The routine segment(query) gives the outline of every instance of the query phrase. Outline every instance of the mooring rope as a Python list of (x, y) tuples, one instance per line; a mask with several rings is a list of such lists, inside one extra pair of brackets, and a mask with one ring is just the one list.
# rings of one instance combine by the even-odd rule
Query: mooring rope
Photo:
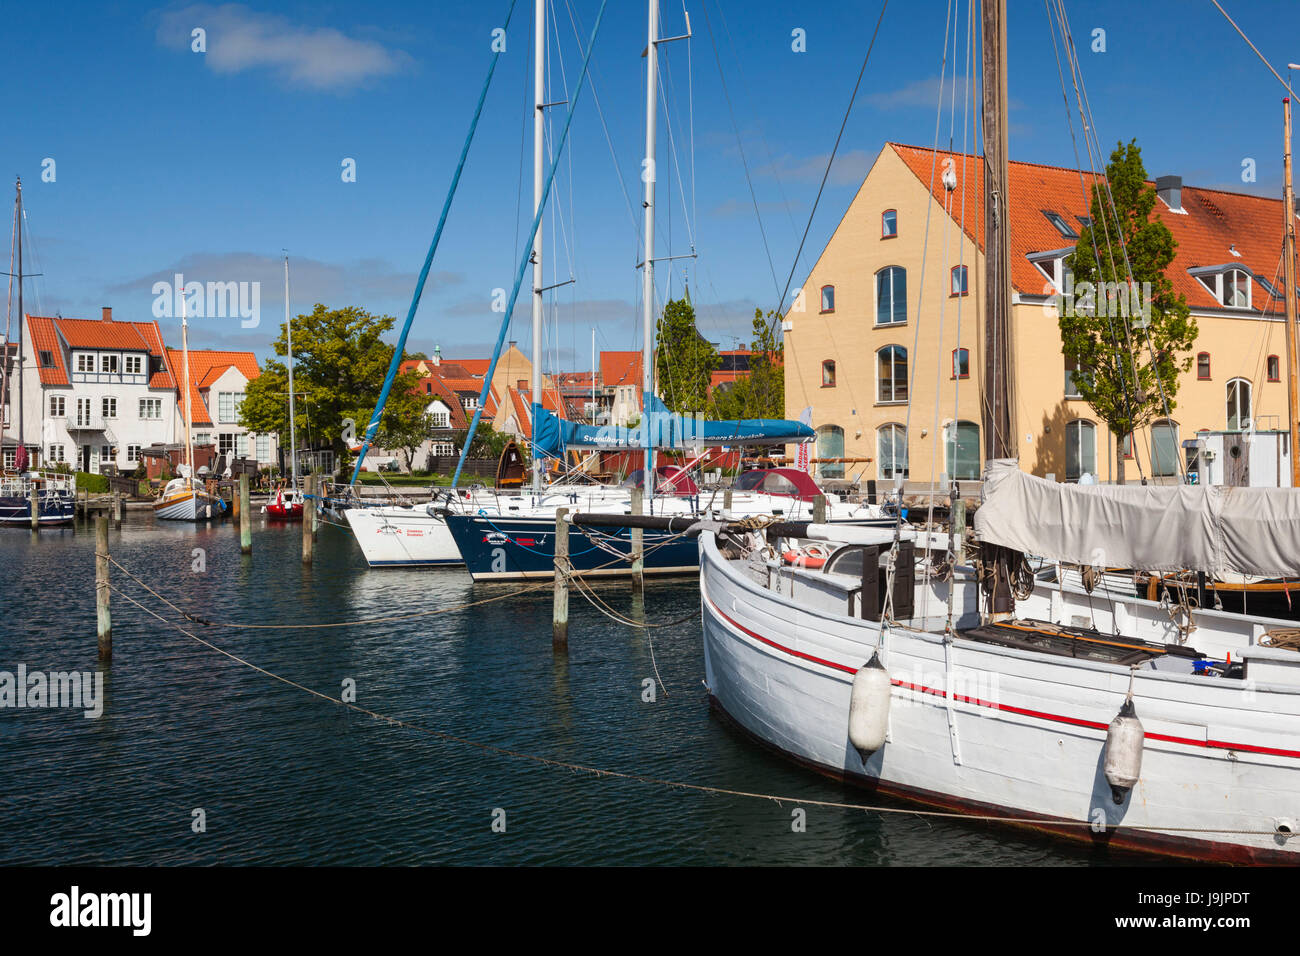
[[(520, 751), (423, 726), (414, 722), (390, 716), (329, 695), (260, 666), (193, 633), (142, 604), (118, 587), (112, 587), (119, 595), (159, 621), (213, 651), (260, 674), (322, 700), (388, 724), (484, 752), (578, 773), (718, 796), (728, 796), (801, 806), (812, 806), (884, 814), (1033, 826), (1093, 828), (1099, 825), (1091, 821), (1046, 820), (1034, 817), (1021, 818), (990, 815), (970, 815), (956, 812), (901, 808), (804, 798), (699, 784), (598, 767)], [(1196, 827), (1168, 827), (1117, 823), (1103, 825), (1106, 830), (1140, 830), (1170, 833), (1195, 833), (1264, 836), (1277, 836), (1277, 830), (1248, 830)]]

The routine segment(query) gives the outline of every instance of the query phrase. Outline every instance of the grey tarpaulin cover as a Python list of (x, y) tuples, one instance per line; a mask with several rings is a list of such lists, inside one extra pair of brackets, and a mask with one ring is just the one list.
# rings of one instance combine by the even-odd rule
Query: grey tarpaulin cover
[(990, 460), (985, 469), (982, 502), (973, 519), (978, 539), (1055, 561), (1153, 571), (1202, 571), (1216, 575), (1233, 572), (1268, 577), (1300, 577), (1300, 490), (1192, 485), (1076, 485), (1044, 480), (1021, 471), (1015, 459)]

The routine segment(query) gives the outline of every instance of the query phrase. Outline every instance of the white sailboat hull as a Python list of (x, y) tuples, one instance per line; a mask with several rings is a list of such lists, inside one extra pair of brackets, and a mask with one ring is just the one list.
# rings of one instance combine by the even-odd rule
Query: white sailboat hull
[[(1300, 815), (1300, 687), (1260, 684), (1160, 671), (1142, 671), (1135, 679), (1134, 705), (1145, 730), (1140, 779), (1123, 803), (1116, 805), (1103, 771), (1107, 730), (1130, 685), (1128, 667), (1027, 652), (958, 638), (946, 646), (941, 635), (892, 627), (881, 642), (880, 625), (818, 608), (763, 588), (720, 554), (710, 533), (701, 539), (702, 614), (707, 686), (713, 701), (731, 720), (764, 744), (823, 773), (938, 807), (1020, 823), (1080, 840), (1203, 859), (1300, 863), (1300, 839), (1274, 835)], [(893, 684), (887, 742), (864, 761), (847, 736), (852, 680), (879, 642)]]

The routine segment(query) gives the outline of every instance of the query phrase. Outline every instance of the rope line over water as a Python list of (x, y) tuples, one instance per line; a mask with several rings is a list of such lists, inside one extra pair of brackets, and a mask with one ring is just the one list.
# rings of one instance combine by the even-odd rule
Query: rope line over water
[[(378, 712), (324, 693), (292, 679), (273, 672), (203, 638), (141, 603), (114, 585), (111, 589), (131, 604), (204, 647), (238, 664), (311, 696), (396, 727), (491, 754), (530, 762), (539, 765), (602, 778), (613, 779), (714, 796), (725, 796), (766, 801), (780, 805), (811, 806), (873, 813), (909, 816), (921, 819), (947, 819), (1042, 827), (1092, 828), (1097, 825), (1091, 821), (1049, 820), (1032, 817), (1021, 818), (990, 815), (972, 815), (949, 811), (912, 809), (804, 798), (693, 783), (610, 769), (524, 752), (435, 729)], [(1167, 833), (1276, 836), (1278, 831), (1187, 827), (1141, 826), (1121, 823), (1104, 825), (1106, 831), (1132, 830)]]

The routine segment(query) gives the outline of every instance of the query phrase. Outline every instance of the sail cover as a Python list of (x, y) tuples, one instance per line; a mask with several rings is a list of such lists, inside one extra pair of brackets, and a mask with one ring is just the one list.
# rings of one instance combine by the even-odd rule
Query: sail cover
[(646, 404), (647, 412), (636, 427), (588, 425), (569, 421), (542, 407), (533, 406), (535, 426), (533, 439), (534, 451), (543, 456), (562, 458), (568, 448), (616, 450), (633, 450), (648, 447), (661, 448), (708, 447), (736, 445), (763, 445), (806, 442), (815, 439), (815, 431), (806, 424), (790, 420), (754, 419), (711, 421), (671, 413), (659, 398), (652, 396)]
[(1016, 460), (990, 460), (985, 471), (982, 501), (974, 517), (975, 534), (981, 540), (1054, 561), (1152, 571), (1202, 571), (1214, 575), (1237, 573), (1270, 577), (1300, 577), (1300, 489), (1231, 487), (1202, 485), (1082, 485), (1056, 483), (1021, 472)]

